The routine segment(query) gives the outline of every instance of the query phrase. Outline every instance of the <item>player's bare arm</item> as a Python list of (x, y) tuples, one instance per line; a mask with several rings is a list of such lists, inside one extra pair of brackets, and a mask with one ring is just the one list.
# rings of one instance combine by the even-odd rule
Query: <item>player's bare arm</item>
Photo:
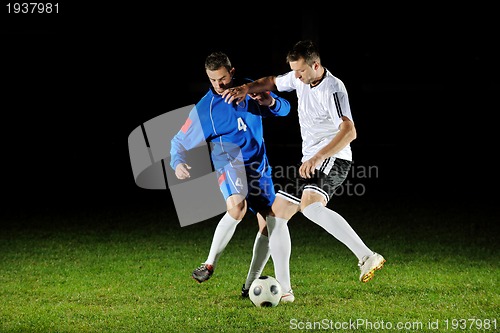
[(343, 122), (339, 126), (340, 131), (338, 133), (331, 141), (331, 142), (319, 151), (313, 157), (306, 161), (302, 163), (299, 169), (299, 173), (301, 177), (306, 178), (311, 178), (314, 173), (316, 166), (320, 165), (325, 159), (334, 155), (340, 151), (354, 140), (356, 139), (357, 135), (355, 127), (353, 122), (347, 117), (343, 116), (342, 118)]
[(178, 179), (185, 179), (190, 178), (190, 174), (189, 170), (192, 167), (185, 163), (180, 163), (176, 166), (175, 170), (175, 174)]
[(239, 103), (244, 100), (246, 95), (249, 94), (276, 90), (275, 80), (275, 76), (267, 76), (245, 84), (227, 89), (222, 93), (222, 97), (224, 98), (225, 102), (229, 104), (235, 101)]

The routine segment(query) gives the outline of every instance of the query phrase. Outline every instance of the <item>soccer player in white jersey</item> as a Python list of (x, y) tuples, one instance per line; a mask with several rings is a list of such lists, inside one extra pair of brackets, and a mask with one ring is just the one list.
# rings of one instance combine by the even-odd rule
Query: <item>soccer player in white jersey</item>
[[(296, 188), (290, 192), (290, 186), (286, 186), (287, 192), (278, 191), (274, 205), (275, 211), (287, 212), (283, 215), (276, 215), (272, 222), (268, 221), (269, 242), (272, 256), (274, 260), (276, 277), (281, 284), (291, 288), (289, 272), (289, 259), (291, 252), (291, 243), (288, 233), (287, 221), (300, 210), (307, 218), (320, 226), (348, 247), (357, 258), (360, 271), (360, 281), (367, 282), (373, 278), (375, 271), (381, 269), (386, 261), (384, 257), (368, 248), (362, 240), (343, 217), (336, 212), (326, 207), (337, 187), (343, 183), (347, 176), (352, 163), (352, 155), (350, 143), (356, 138), (356, 130), (351, 112), (346, 88), (341, 80), (336, 77), (326, 68), (322, 66), (318, 47), (310, 40), (298, 41), (287, 55), (286, 60), (292, 71), (278, 76), (268, 76), (224, 91), (223, 96), (227, 103), (244, 101), (245, 95), (265, 91), (296, 91), (298, 104), (298, 112), (302, 142), (302, 156)], [(288, 260), (275, 260), (279, 258), (288, 258)]]

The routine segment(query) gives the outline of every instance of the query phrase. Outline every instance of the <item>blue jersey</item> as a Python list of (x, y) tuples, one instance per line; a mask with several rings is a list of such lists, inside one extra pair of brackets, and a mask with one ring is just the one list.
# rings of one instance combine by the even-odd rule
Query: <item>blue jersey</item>
[(268, 116), (286, 116), (290, 111), (290, 103), (271, 92), (277, 103), (271, 108), (262, 106), (248, 96), (238, 104), (227, 104), (222, 97), (211, 88), (206, 94), (195, 106), (181, 129), (171, 141), (171, 166), (174, 170), (179, 163), (186, 163), (187, 152), (206, 143), (210, 145), (211, 160), (217, 175), (219, 188), (225, 199), (234, 194), (239, 194), (245, 197), (248, 203), (248, 208), (255, 213), (264, 211), (272, 205), (276, 196), (270, 166), (267, 158), (263, 135), (262, 118)]
[(174, 170), (179, 163), (186, 163), (186, 151), (199, 146), (204, 141), (210, 144), (211, 157), (213, 165), (216, 170), (223, 168), (231, 161), (241, 157), (246, 168), (250, 167), (255, 171), (263, 171), (267, 162), (266, 149), (264, 144), (262, 118), (269, 116), (286, 116), (290, 111), (290, 105), (289, 101), (270, 92), (277, 102), (273, 108), (262, 106), (247, 95), (243, 102), (230, 104), (226, 103), (222, 96), (215, 92), (210, 88), (203, 98), (198, 102), (190, 113), (188, 118), (180, 130), (171, 141), (171, 166)]

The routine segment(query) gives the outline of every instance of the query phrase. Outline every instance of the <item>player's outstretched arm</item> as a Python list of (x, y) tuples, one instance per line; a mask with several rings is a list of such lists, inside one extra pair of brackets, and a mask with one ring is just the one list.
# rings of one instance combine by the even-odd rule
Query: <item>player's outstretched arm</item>
[(271, 96), (271, 94), (265, 92), (262, 92), (258, 93), (250, 93), (249, 96), (253, 99), (259, 103), (259, 105), (270, 107), (274, 106), (274, 105), (276, 102), (273, 96)]
[(275, 76), (267, 76), (254, 81), (249, 83), (227, 89), (222, 93), (222, 97), (226, 100), (224, 101), (229, 104), (235, 101), (239, 103), (244, 100), (247, 94), (251, 94), (263, 92), (276, 90), (275, 80)]
[(251, 98), (258, 102), (260, 106), (261, 105), (269, 108), (262, 110), (262, 116), (285, 116), (289, 114), (291, 107), (289, 101), (284, 98), (279, 96), (272, 92), (268, 91), (266, 92), (252, 93), (248, 94)]

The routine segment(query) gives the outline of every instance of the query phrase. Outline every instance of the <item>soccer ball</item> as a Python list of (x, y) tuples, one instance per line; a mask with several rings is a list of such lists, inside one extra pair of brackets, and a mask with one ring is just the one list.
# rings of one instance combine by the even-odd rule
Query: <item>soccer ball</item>
[(282, 293), (282, 289), (280, 284), (274, 277), (270, 276), (261, 276), (254, 280), (251, 285), (249, 291), (249, 297), (252, 303), (257, 307), (276, 307), (279, 303), (281, 299)]

